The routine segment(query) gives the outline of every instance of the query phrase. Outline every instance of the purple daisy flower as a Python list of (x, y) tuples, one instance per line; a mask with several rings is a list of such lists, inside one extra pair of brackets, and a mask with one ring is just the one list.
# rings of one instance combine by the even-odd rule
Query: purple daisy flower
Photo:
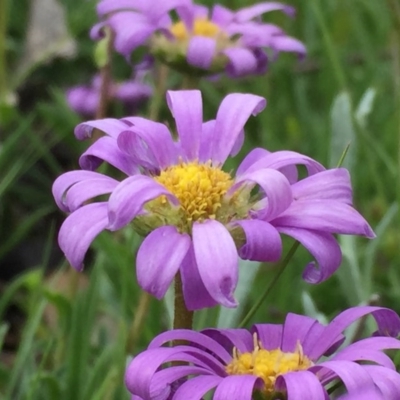
[[(266, 71), (268, 58), (265, 50), (269, 48), (274, 58), (279, 52), (295, 52), (302, 56), (306, 53), (305, 46), (299, 41), (289, 36), (278, 26), (262, 22), (260, 16), (267, 12), (279, 10), (290, 16), (294, 15), (295, 11), (292, 7), (275, 2), (264, 2), (234, 11), (217, 4), (210, 11), (207, 7), (195, 4), (189, 0), (165, 0), (155, 7), (152, 3), (135, 0), (101, 0), (97, 7), (98, 15), (105, 20), (92, 28), (91, 36), (95, 39), (102, 37), (102, 28), (109, 24), (115, 33), (115, 49), (126, 56), (141, 45), (147, 45), (152, 55), (174, 68), (187, 73), (203, 75), (220, 73), (226, 70), (229, 76), (236, 77), (251, 74), (260, 74)], [(169, 14), (173, 9), (178, 15), (179, 21), (174, 23)]]
[[(260, 148), (254, 150), (241, 162), (235, 177), (221, 169), (227, 158), (239, 151), (244, 139), (244, 126), (249, 117), (261, 111), (266, 105), (265, 99), (251, 94), (230, 94), (222, 101), (215, 120), (203, 122), (201, 92), (194, 91), (169, 91), (167, 97), (168, 105), (175, 119), (179, 140), (174, 140), (166, 125), (138, 117), (90, 121), (77, 126), (75, 133), (79, 139), (90, 137), (94, 127), (107, 134), (89, 147), (79, 160), (83, 170), (68, 172), (58, 177), (53, 186), (53, 194), (58, 205), (63, 211), (71, 213), (59, 231), (59, 243), (71, 265), (81, 271), (84, 256), (91, 242), (104, 229), (115, 231), (129, 224), (145, 238), (137, 254), (136, 269), (138, 281), (141, 287), (159, 299), (164, 296), (175, 275), (180, 272), (182, 277), (184, 297), (188, 309), (194, 310), (221, 304), (228, 307), (237, 306), (233, 296), (238, 278), (238, 258), (260, 261), (279, 261), (282, 252), (281, 233), (291, 236), (303, 244), (317, 260), (318, 268), (312, 262), (307, 266), (303, 276), (308, 282), (318, 283), (328, 278), (341, 264), (341, 252), (333, 233), (354, 234), (373, 237), (373, 232), (367, 222), (352, 206), (352, 191), (348, 172), (344, 168), (325, 170), (323, 166), (309, 157), (290, 151), (269, 152)], [(94, 171), (104, 160), (128, 176), (120, 182)], [(308, 177), (298, 180), (296, 164), (306, 166)], [(109, 200), (85, 204), (88, 200), (110, 193)]]
[[(73, 87), (67, 90), (66, 96), (67, 102), (74, 111), (83, 116), (92, 117), (96, 114), (100, 99), (101, 81), (100, 76), (95, 76), (90, 85), (85, 86), (83, 85)], [(127, 109), (131, 112), (142, 102), (148, 99), (152, 94), (152, 89), (149, 85), (144, 83), (141, 78), (137, 78), (118, 83), (112, 83), (110, 89), (109, 96), (111, 100), (116, 100), (122, 102)]]
[[(201, 332), (186, 330), (174, 330), (162, 333), (153, 339), (148, 348), (133, 359), (127, 369), (125, 379), (128, 390), (133, 394), (133, 400), (167, 399), (174, 400), (201, 400), (209, 391), (214, 391), (213, 400), (243, 400), (257, 398), (268, 400), (278, 399), (297, 400), (328, 400), (327, 385), (338, 380), (342, 382), (349, 394), (358, 393), (360, 389), (376, 391), (386, 400), (398, 400), (400, 391), (400, 374), (396, 372), (394, 362), (382, 351), (388, 349), (400, 349), (400, 340), (393, 338), (400, 332), (400, 319), (394, 311), (377, 307), (355, 307), (342, 312), (327, 327), (310, 317), (289, 313), (283, 325), (269, 324), (255, 324), (250, 331), (243, 329), (207, 329)], [(354, 321), (370, 313), (378, 323), (378, 336), (363, 339), (337, 350), (345, 339), (343, 332)], [(176, 343), (169, 347), (162, 346), (169, 342)]]

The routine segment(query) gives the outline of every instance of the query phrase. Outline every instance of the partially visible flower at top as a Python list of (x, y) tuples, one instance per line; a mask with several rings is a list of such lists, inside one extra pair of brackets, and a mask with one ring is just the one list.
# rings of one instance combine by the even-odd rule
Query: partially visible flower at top
[[(400, 319), (394, 311), (377, 307), (355, 307), (340, 313), (327, 327), (310, 317), (289, 313), (283, 325), (271, 324), (257, 324), (249, 331), (245, 329), (207, 329), (200, 332), (188, 330), (173, 330), (162, 333), (153, 339), (148, 348), (133, 359), (127, 369), (125, 379), (128, 390), (133, 394), (133, 400), (187, 400), (200, 400), (210, 391), (215, 390), (212, 400), (250, 400), (255, 399), (272, 400), (282, 399), (293, 400), (328, 400), (327, 385), (338, 380), (342, 382), (350, 395), (356, 395), (361, 390), (378, 392), (386, 400), (398, 400), (400, 391), (400, 374), (396, 371), (394, 362), (382, 351), (388, 349), (400, 349), (400, 340), (395, 338), (400, 332)], [(372, 337), (360, 340), (337, 350), (346, 339), (342, 332), (356, 320), (370, 314), (375, 318), (379, 331)], [(172, 347), (163, 347), (167, 342), (173, 342)]]
[[(94, 117), (100, 101), (101, 83), (101, 78), (97, 74), (92, 80), (91, 84), (72, 87), (67, 90), (66, 95), (67, 102), (72, 110), (85, 117)], [(135, 109), (143, 102), (147, 100), (152, 94), (152, 88), (140, 78), (136, 78), (118, 83), (111, 83), (108, 94), (109, 100), (122, 102), (125, 107), (127, 112), (134, 113)]]
[[(244, 126), (249, 117), (260, 112), (266, 105), (265, 99), (251, 94), (230, 94), (222, 101), (215, 120), (203, 122), (201, 92), (194, 91), (169, 91), (167, 97), (168, 105), (175, 119), (179, 139), (175, 142), (166, 125), (137, 117), (90, 121), (77, 126), (75, 133), (79, 139), (90, 137), (94, 128), (104, 131), (106, 135), (95, 142), (80, 158), (80, 165), (84, 170), (68, 172), (58, 177), (53, 186), (53, 193), (58, 206), (71, 214), (62, 225), (59, 234), (59, 244), (71, 264), (78, 269), (82, 269), (84, 256), (91, 242), (104, 229), (116, 231), (130, 224), (145, 238), (137, 254), (136, 270), (139, 285), (159, 299), (163, 297), (176, 274), (181, 273), (186, 307), (191, 310), (214, 306), (218, 303), (228, 307), (237, 306), (233, 296), (238, 280), (238, 257), (258, 261), (279, 261), (282, 252), (281, 233), (291, 236), (303, 244), (317, 260), (318, 268), (312, 262), (307, 266), (303, 276), (308, 282), (318, 283), (327, 279), (341, 264), (341, 252), (333, 233), (352, 234), (375, 237), (366, 220), (352, 207), (352, 190), (348, 171), (342, 168), (327, 170), (320, 164), (307, 156), (290, 151), (271, 152), (258, 148), (249, 153), (239, 166), (235, 177), (221, 169), (227, 158), (240, 150), (244, 139)], [(93, 171), (102, 163), (106, 161), (129, 176), (120, 181)], [(89, 200), (105, 194), (111, 194), (106, 201), (84, 204)], [(296, 165), (304, 165), (307, 171), (305, 179), (299, 179)]]
[[(306, 52), (305, 46), (299, 41), (289, 36), (279, 26), (262, 22), (260, 16), (267, 12), (279, 10), (290, 16), (294, 16), (295, 8), (276, 2), (264, 2), (234, 11), (217, 4), (210, 10), (204, 6), (194, 4), (191, 0), (164, 0), (155, 6), (151, 1), (131, 0), (101, 0), (96, 10), (103, 21), (93, 27), (91, 33), (93, 40), (102, 37), (103, 26), (110, 25), (115, 34), (115, 50), (128, 57), (138, 46), (147, 45), (151, 54), (158, 59), (181, 72), (196, 75), (205, 75), (216, 74), (226, 71), (232, 78), (252, 74), (261, 74), (266, 71), (268, 62), (281, 52), (293, 52), (303, 56)], [(168, 13), (175, 10), (179, 18), (177, 22), (173, 21)], [(270, 50), (271, 56), (267, 55), (266, 50)]]
[[(357, 391), (353, 394), (347, 394), (340, 397), (336, 400), (387, 400), (378, 389), (372, 389), (366, 390), (362, 388), (358, 391)], [(399, 392), (397, 397), (395, 398), (400, 398), (400, 392)], [(387, 383), (391, 383), (389, 379), (387, 379)]]

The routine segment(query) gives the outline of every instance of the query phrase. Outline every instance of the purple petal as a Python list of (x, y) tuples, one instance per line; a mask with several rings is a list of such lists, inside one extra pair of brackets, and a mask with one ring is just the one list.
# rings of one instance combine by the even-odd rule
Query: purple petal
[(174, 395), (174, 400), (185, 400), (189, 399), (194, 400), (202, 400), (204, 395), (219, 384), (223, 378), (217, 376), (211, 375), (205, 376), (200, 376), (192, 378), (180, 385), (178, 389)]
[(139, 285), (158, 299), (162, 299), (178, 271), (183, 260), (190, 246), (191, 242), (189, 235), (185, 234), (180, 234), (174, 226), (163, 226), (151, 232), (143, 241), (138, 251), (136, 265), (137, 277)]
[[(52, 190), (53, 195), (56, 202), (58, 206), (62, 211), (67, 212), (71, 212), (69, 204), (65, 199), (65, 195), (70, 188), (80, 182), (84, 182), (93, 181), (98, 182), (100, 187), (104, 186), (106, 187), (110, 186), (111, 188), (116, 182), (118, 185), (118, 182), (112, 178), (93, 171), (86, 171), (78, 170), (76, 171), (70, 171), (63, 174), (56, 179), (53, 185)], [(104, 193), (108, 193), (106, 190)]]
[(337, 269), (340, 265), (342, 257), (340, 248), (336, 240), (331, 234), (323, 232), (318, 232), (295, 228), (277, 227), (278, 231), (292, 237), (300, 242), (313, 256), (317, 263), (317, 267), (314, 262), (308, 264), (303, 273), (303, 279), (308, 282), (314, 284), (319, 283), (329, 278)]
[(223, 28), (233, 20), (235, 13), (223, 6), (216, 3), (213, 7), (211, 17), (211, 21), (213, 22), (222, 28)]
[(257, 63), (257, 59), (254, 54), (252, 50), (246, 48), (234, 47), (224, 49), (223, 53), (227, 56), (229, 60), (229, 64), (227, 66), (227, 72), (229, 76), (234, 77), (241, 77), (249, 74), (253, 74), (256, 72), (258, 64)]
[(237, 12), (236, 11), (235, 20), (239, 22), (245, 22), (261, 15), (265, 13), (278, 10), (278, 11), (282, 11), (289, 16), (292, 17), (295, 15), (295, 9), (292, 7), (281, 3), (275, 2), (263, 2), (249, 7), (243, 8)]
[(98, 105), (100, 97), (98, 91), (92, 88), (88, 87), (80, 86), (69, 88), (66, 94), (66, 98), (67, 102), (71, 109), (80, 114), (84, 116), (93, 116), (96, 112)]
[(208, 220), (202, 223), (193, 223), (193, 246), (199, 273), (206, 289), (214, 300), (226, 307), (236, 307), (237, 304), (233, 296), (233, 292), (236, 288), (238, 277), (238, 258), (235, 243), (224, 225), (217, 221), (213, 220)]
[(372, 377), (376, 385), (382, 393), (382, 397), (377, 398), (367, 397), (357, 399), (360, 400), (364, 400), (367, 398), (371, 400), (397, 400), (400, 392), (400, 374), (395, 371), (389, 370), (383, 367), (372, 365), (365, 365), (364, 367)]
[(93, 170), (99, 167), (100, 164), (105, 161), (116, 168), (128, 175), (135, 175), (138, 171), (138, 167), (129, 156), (120, 150), (115, 139), (110, 137), (105, 136), (98, 139), (82, 154), (79, 160), (79, 164), (82, 169)]
[(193, 245), (188, 251), (185, 258), (182, 263), (180, 271), (181, 275), (184, 299), (187, 309), (192, 311), (212, 307), (218, 304), (209, 294), (200, 276), (194, 254)]
[(155, 31), (158, 28), (144, 16), (135, 12), (127, 11), (122, 11), (112, 15), (107, 19), (115, 34), (114, 46), (116, 50), (127, 57), (131, 51), (144, 44)]
[(105, 37), (103, 28), (108, 25), (107, 21), (103, 21), (94, 25), (90, 30), (90, 31), (89, 35), (92, 40), (99, 40)]
[(291, 372), (278, 376), (276, 381), (275, 388), (280, 391), (287, 391), (287, 397), (291, 400), (304, 400), (305, 398), (308, 400), (320, 400), (329, 399), (325, 390), (316, 376), (308, 371), (298, 371), (294, 372)]
[(259, 220), (241, 220), (234, 223), (241, 226), (246, 236), (246, 244), (242, 246), (239, 252), (239, 256), (243, 259), (255, 261), (266, 262), (264, 261), (273, 262), (277, 261), (280, 259), (282, 251), (282, 244), (280, 236), (276, 228), (267, 222)]
[(188, 46), (187, 53), (187, 58), (188, 64), (201, 69), (208, 70), (210, 67), (216, 52), (216, 40), (212, 38), (201, 36), (195, 36), (190, 39)]
[(215, 130), (215, 126), (216, 120), (210, 120), (202, 124), (202, 130), (200, 146), (199, 155), (199, 162), (204, 163), (211, 160), (212, 150), (212, 146), (213, 138)]
[(350, 361), (327, 361), (310, 368), (309, 371), (313, 372), (317, 375), (323, 373), (321, 369), (325, 370), (326, 369), (333, 372), (342, 381), (349, 392), (354, 391), (360, 388), (367, 389), (375, 389), (374, 383), (372, 377), (368, 373), (362, 366)]
[(78, 209), (66, 218), (59, 231), (58, 240), (60, 247), (71, 265), (78, 270), (82, 270), (84, 257), (90, 245), (96, 236), (107, 227), (108, 223), (107, 204), (106, 202), (90, 204)]
[(319, 323), (314, 319), (306, 316), (289, 313), (286, 317), (283, 329), (281, 349), (284, 352), (294, 352), (298, 343), (302, 344), (304, 340), (307, 336), (309, 331), (313, 328), (314, 325)]
[(277, 152), (269, 153), (269, 154), (253, 163), (247, 170), (247, 172), (251, 172), (260, 169), (268, 168), (280, 170), (281, 168), (294, 165), (305, 165), (307, 168), (309, 176), (319, 172), (326, 170), (321, 164), (311, 158), (296, 152), (288, 151), (279, 151)]
[(263, 385), (261, 378), (253, 375), (233, 375), (225, 378), (220, 382), (215, 391), (213, 398), (213, 400), (242, 399), (240, 400), (251, 400), (254, 389), (261, 389)]
[(292, 194), (291, 187), (286, 177), (278, 171), (271, 169), (265, 169), (263, 170), (258, 170), (241, 175), (229, 191), (229, 193), (233, 193), (238, 187), (250, 182), (259, 184), (265, 195), (266, 206), (261, 210), (257, 210), (259, 218), (269, 221), (284, 212), (292, 203)]
[(243, 94), (236, 93), (228, 95), (224, 98), (219, 108), (216, 119), (215, 132), (213, 139), (212, 161), (216, 164), (223, 164), (230, 153), (235, 143), (250, 115), (256, 115), (266, 107), (266, 101), (262, 97), (249, 94)]
[(321, 334), (320, 338), (316, 340), (310, 355), (311, 358), (318, 358), (322, 356), (336, 338), (349, 326), (358, 319), (370, 314), (375, 318), (381, 335), (389, 335), (394, 337), (398, 335), (400, 331), (400, 318), (394, 311), (386, 308), (366, 306), (354, 307), (346, 310), (333, 319), (331, 322)]
[(136, 0), (100, 0), (96, 7), (97, 14), (100, 16), (103, 16), (107, 14), (115, 11), (119, 11), (125, 9), (140, 9), (140, 1)]
[(256, 332), (259, 339), (264, 349), (269, 350), (273, 350), (281, 347), (282, 342), (282, 338), (283, 326), (279, 324), (256, 324), (252, 326), (251, 333)]
[(157, 348), (169, 342), (176, 341), (186, 341), (200, 346), (206, 349), (205, 353), (210, 352), (220, 359), (222, 363), (216, 358), (214, 362), (219, 363), (219, 368), (223, 367), (223, 363), (228, 364), (232, 359), (232, 355), (222, 346), (216, 341), (204, 334), (203, 333), (190, 330), (180, 329), (174, 329), (176, 330), (167, 331), (160, 334), (153, 339), (149, 345), (149, 349)]
[[(129, 117), (124, 119), (124, 121), (135, 126), (128, 129), (134, 130), (146, 144), (161, 168), (163, 169), (178, 161), (176, 145), (172, 139), (171, 134), (167, 127), (163, 124), (139, 117)], [(121, 139), (117, 141), (121, 146), (121, 150), (125, 150), (129, 154), (136, 154), (137, 152), (132, 147), (133, 145), (121, 135)]]
[(336, 200), (336, 201), (351, 205), (352, 203), (352, 191), (349, 172), (343, 168), (339, 168), (337, 169), (332, 169), (320, 172), (299, 181), (292, 185), (293, 196), (295, 200), (324, 199)]
[(253, 351), (254, 347), (254, 342), (253, 337), (250, 332), (246, 329), (216, 329), (211, 328), (200, 331), (214, 340), (219, 343), (230, 353), (232, 353), (234, 347), (238, 350), (243, 353)]
[(77, 139), (82, 140), (87, 139), (92, 137), (93, 131), (95, 128), (114, 138), (118, 137), (119, 133), (127, 129), (128, 125), (121, 120), (110, 118), (95, 120), (85, 122), (80, 124), (75, 127), (74, 133)]
[(319, 231), (331, 233), (364, 235), (369, 238), (376, 237), (371, 228), (362, 216), (352, 207), (347, 204), (341, 203), (335, 200), (330, 200), (308, 199), (304, 200), (294, 201), (287, 210), (283, 211), (283, 213), (272, 222), (275, 226), (299, 228)]
[(109, 198), (109, 208), (110, 230), (117, 230), (128, 224), (131, 221), (140, 213), (143, 211), (143, 207), (145, 203), (162, 195), (166, 196), (172, 203), (177, 204), (178, 201), (166, 188), (149, 177), (141, 175), (135, 175), (124, 180), (118, 185)]
[(276, 51), (281, 52), (293, 52), (298, 53), (302, 57), (308, 52), (304, 44), (300, 41), (296, 39), (289, 36), (283, 35), (275, 36), (271, 39), (270, 47)]
[(175, 120), (180, 141), (185, 157), (189, 160), (193, 160), (198, 159), (202, 129), (203, 116), (201, 92), (197, 90), (190, 90), (186, 91), (167, 91), (167, 99), (168, 105)]

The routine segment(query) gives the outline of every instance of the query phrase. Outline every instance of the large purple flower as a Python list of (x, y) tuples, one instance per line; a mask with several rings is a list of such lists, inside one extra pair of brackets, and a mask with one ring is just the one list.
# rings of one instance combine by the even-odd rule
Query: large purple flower
[[(103, 229), (118, 230), (130, 224), (145, 238), (138, 252), (136, 266), (137, 276), (140, 286), (158, 298), (163, 298), (176, 273), (181, 272), (186, 307), (192, 310), (213, 306), (218, 303), (228, 307), (237, 306), (233, 296), (238, 278), (238, 258), (260, 261), (279, 261), (282, 248), (280, 233), (292, 236), (306, 247), (317, 261), (318, 269), (312, 263), (307, 266), (303, 278), (309, 282), (318, 283), (328, 278), (341, 264), (341, 252), (333, 233), (375, 236), (367, 222), (352, 206), (352, 191), (348, 172), (344, 169), (325, 170), (322, 165), (308, 157), (291, 151), (280, 151), (272, 153), (260, 148), (253, 150), (240, 164), (235, 178), (221, 168), (228, 156), (238, 152), (243, 142), (245, 123), (251, 114), (257, 114), (265, 107), (266, 101), (258, 96), (247, 94), (230, 94), (222, 101), (215, 120), (203, 122), (201, 92), (195, 91), (170, 91), (167, 95), (168, 105), (175, 119), (179, 138), (176, 142), (165, 125), (139, 117), (90, 121), (77, 126), (75, 133), (79, 139), (88, 138), (95, 127), (108, 134), (96, 141), (80, 158), (80, 165), (84, 170), (67, 172), (55, 181), (52, 192), (61, 210), (71, 213), (60, 229), (59, 243), (70, 263), (78, 270), (82, 269), (84, 256), (91, 242)], [(128, 176), (120, 181), (93, 171), (105, 160)], [(308, 177), (298, 180), (296, 164), (305, 165)], [(104, 194), (111, 194), (106, 201), (84, 204), (89, 200)]]
[[(194, 4), (191, 0), (164, 0), (155, 7), (152, 3), (138, 0), (102, 0), (98, 5), (98, 15), (105, 20), (94, 27), (91, 34), (94, 39), (102, 36), (102, 28), (106, 25), (110, 25), (115, 33), (115, 46), (118, 51), (126, 56), (141, 45), (148, 45), (151, 54), (176, 69), (193, 74), (215, 74), (225, 70), (232, 77), (264, 73), (267, 67), (267, 56), (266, 49), (270, 49), (273, 56), (281, 52), (294, 52), (304, 56), (306, 51), (304, 45), (299, 41), (289, 36), (280, 28), (272, 24), (262, 22), (260, 16), (269, 11), (280, 10), (290, 16), (294, 15), (294, 8), (275, 2), (264, 2), (235, 11), (226, 8), (217, 4), (210, 11), (207, 7)], [(174, 23), (169, 15), (172, 10), (176, 11), (180, 20)]]
[[(382, 350), (389, 349), (400, 349), (400, 341), (391, 336), (397, 336), (400, 330), (400, 319), (392, 310), (376, 307), (355, 307), (340, 313), (327, 327), (312, 318), (295, 314), (288, 314), (283, 325), (267, 324), (254, 325), (250, 331), (243, 329), (207, 329), (201, 332), (186, 330), (174, 330), (162, 333), (152, 340), (148, 348), (133, 359), (126, 371), (125, 382), (134, 400), (168, 399), (173, 400), (201, 400), (206, 393), (214, 390), (213, 400), (250, 400), (254, 397), (267, 400), (279, 399), (296, 400), (328, 400), (327, 385), (338, 380), (342, 382), (349, 394), (357, 394), (361, 390), (376, 390), (386, 400), (398, 400), (400, 391), (400, 374), (396, 372), (393, 362)], [(370, 313), (377, 322), (379, 330), (376, 336), (360, 340), (338, 350), (345, 338), (342, 332), (353, 322)], [(173, 347), (162, 347), (169, 342), (174, 342)]]
[[(72, 87), (67, 90), (66, 97), (69, 106), (76, 112), (86, 117), (93, 117), (96, 113), (100, 101), (101, 81), (100, 76), (95, 76), (90, 85), (84, 85)], [(142, 102), (147, 100), (152, 95), (152, 89), (148, 84), (144, 83), (141, 77), (137, 77), (120, 83), (111, 83), (108, 94), (110, 100), (120, 101), (131, 113)]]

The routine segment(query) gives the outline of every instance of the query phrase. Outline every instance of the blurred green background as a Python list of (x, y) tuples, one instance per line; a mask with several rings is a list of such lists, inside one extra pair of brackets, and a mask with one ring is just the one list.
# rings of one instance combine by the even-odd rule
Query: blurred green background
[[(162, 302), (152, 299), (140, 329), (131, 325), (139, 309), (140, 295), (134, 268), (135, 254), (141, 239), (128, 229), (116, 235), (106, 232), (100, 235), (92, 247), (85, 274), (78, 274), (68, 266), (57, 246), (57, 231), (64, 217), (54, 203), (51, 193), (52, 181), (63, 172), (78, 168), (78, 157), (89, 144), (75, 140), (72, 129), (82, 120), (66, 105), (65, 90), (70, 86), (88, 83), (97, 71), (93, 56), (95, 45), (89, 38), (88, 31), (97, 20), (94, 0), (60, 0), (56, 2), (65, 21), (65, 32), (58, 26), (50, 28), (53, 16), (45, 6), (36, 11), (42, 19), (43, 41), (37, 40), (32, 25), (34, 1), (0, 0), (0, 316), (0, 398), (9, 400), (62, 399), (68, 400), (129, 399), (122, 381), (126, 363), (130, 356), (144, 348), (154, 335), (171, 327), (171, 297)], [(301, 152), (328, 166), (335, 167), (349, 142), (351, 146), (343, 164), (351, 170), (355, 206), (367, 219), (378, 235), (373, 242), (363, 238), (339, 237), (345, 258), (339, 271), (325, 283), (313, 287), (301, 280), (302, 269), (312, 258), (304, 249), (299, 249), (268, 298), (251, 322), (282, 321), (287, 311), (302, 313), (328, 320), (344, 308), (361, 304), (378, 304), (400, 311), (399, 231), (400, 169), (400, 2), (396, 0), (311, 0), (285, 2), (298, 8), (295, 20), (276, 12), (265, 15), (264, 19), (275, 23), (306, 44), (309, 54), (301, 63), (292, 54), (282, 54), (270, 67), (268, 75), (237, 80), (222, 79), (216, 82), (201, 81), (205, 119), (213, 118), (222, 99), (228, 92), (250, 92), (268, 98), (267, 109), (247, 124), (245, 147), (227, 169), (233, 169), (250, 149), (260, 145), (272, 151), (287, 149)], [(234, 326), (239, 322), (276, 274), (276, 265), (243, 264), (237, 295), (241, 306), (235, 311), (201, 311), (196, 318), (196, 329), (211, 325)], [(121, 56), (114, 55), (113, 74), (117, 79), (128, 79), (131, 69)], [(234, 9), (249, 5), (254, 1), (222, 0), (223, 4)], [(160, 120), (172, 124), (172, 119), (164, 104)], [(179, 79), (171, 73), (168, 87), (178, 89)], [(284, 244), (287, 252), (293, 242), (289, 240)], [(122, 116), (117, 107), (112, 116)], [(145, 105), (139, 112), (146, 116)]]

